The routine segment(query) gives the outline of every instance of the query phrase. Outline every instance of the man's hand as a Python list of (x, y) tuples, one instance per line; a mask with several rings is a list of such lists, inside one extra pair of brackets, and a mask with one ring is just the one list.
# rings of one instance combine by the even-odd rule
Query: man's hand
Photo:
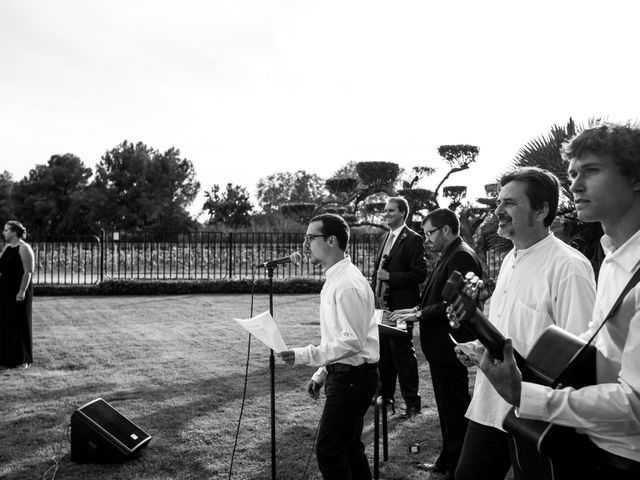
[(463, 365), (467, 367), (471, 367), (478, 366), (481, 357), (478, 354), (478, 347), (475, 342), (471, 341), (472, 342), (461, 343), (457, 344), (454, 348), (457, 358)]
[(380, 268), (377, 272), (377, 276), (376, 278), (381, 281), (389, 281), (390, 278), (389, 273), (389, 272), (384, 269)]
[(276, 355), (281, 358), (284, 362), (292, 367), (294, 367), (295, 363), (295, 352), (292, 350), (287, 350), (289, 351), (285, 351), (277, 353)]
[(414, 312), (414, 308), (410, 308), (406, 309), (401, 309), (395, 310), (392, 312), (391, 313), (390, 319), (393, 319), (395, 315), (396, 316), (402, 315), (409, 314)]
[(418, 321), (414, 313), (408, 313), (408, 314), (392, 316), (390, 318), (391, 321), (395, 321), (396, 327), (405, 330), (407, 329), (407, 323), (411, 323)]
[(312, 399), (317, 400), (319, 397), (319, 393), (321, 386), (320, 384), (313, 380), (309, 380), (307, 387), (307, 391), (309, 395)]
[(392, 312), (389, 318), (390, 320), (398, 322), (401, 318), (404, 321), (416, 321), (414, 309), (402, 309), (400, 310), (396, 310)]
[(488, 351), (482, 346), (478, 347), (477, 352), (482, 352), (482, 357), (478, 366), (486, 376), (500, 395), (510, 404), (519, 408), (521, 399), (521, 392), (522, 376), (515, 361), (512, 343), (511, 339), (506, 339), (503, 351), (504, 360), (502, 362), (492, 357)]
[(26, 293), (23, 291), (19, 291), (16, 296), (16, 300), (17, 302), (21, 302), (25, 300)]

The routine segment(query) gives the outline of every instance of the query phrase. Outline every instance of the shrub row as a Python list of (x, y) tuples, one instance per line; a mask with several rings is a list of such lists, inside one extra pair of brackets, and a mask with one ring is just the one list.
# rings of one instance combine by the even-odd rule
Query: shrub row
[[(108, 280), (92, 285), (34, 285), (34, 296), (81, 295), (158, 295), (191, 294), (232, 293), (250, 293), (252, 289), (252, 283), (250, 279), (218, 279), (214, 280), (155, 281), (145, 280)], [(325, 280), (302, 278), (290, 278), (288, 279), (273, 279), (273, 293), (284, 294), (319, 293)], [(268, 279), (257, 279), (255, 283), (255, 293), (268, 293), (269, 289)]]

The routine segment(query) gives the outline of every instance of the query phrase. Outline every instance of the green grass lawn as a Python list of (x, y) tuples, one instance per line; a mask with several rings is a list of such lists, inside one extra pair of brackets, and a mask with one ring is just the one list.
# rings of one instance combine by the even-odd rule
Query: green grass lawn
[[(0, 370), (0, 479), (38, 479), (52, 465), (51, 457), (62, 458), (56, 480), (114, 479), (228, 479), (233, 444), (242, 401), (248, 336), (231, 318), (250, 316), (250, 295), (187, 295), (148, 297), (36, 297), (34, 301), (34, 364), (28, 369)], [(304, 387), (315, 369), (308, 367), (289, 368), (277, 359), (275, 375), (276, 397), (277, 479), (320, 479), (314, 455), (305, 478), (303, 474), (310, 454), (323, 400), (309, 400)], [(77, 464), (69, 461), (70, 445), (64, 434), (75, 409), (100, 396), (154, 437), (140, 457), (121, 464)], [(248, 388), (232, 479), (271, 479), (270, 399), (268, 349), (255, 339), (250, 347)], [(429, 475), (414, 468), (416, 463), (435, 460), (441, 439), (427, 365), (419, 351), (421, 391), (425, 408), (422, 415), (405, 422), (389, 416), (390, 461), (381, 464), (381, 479), (426, 479)], [(276, 295), (274, 316), (289, 347), (319, 342), (318, 295)], [(370, 459), (373, 463), (373, 407), (368, 413), (363, 438)], [(268, 309), (267, 295), (256, 296), (254, 314)], [(423, 442), (419, 453), (408, 452), (414, 442)]]

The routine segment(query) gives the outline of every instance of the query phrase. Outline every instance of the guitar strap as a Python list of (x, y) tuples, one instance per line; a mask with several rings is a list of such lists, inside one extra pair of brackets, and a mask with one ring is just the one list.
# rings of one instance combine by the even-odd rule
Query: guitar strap
[[(582, 356), (593, 342), (600, 331), (604, 326), (615, 314), (624, 299), (629, 292), (640, 280), (640, 267), (634, 274), (625, 287), (610, 310), (608, 314), (604, 319), (591, 337), (575, 356), (575, 360)], [(577, 365), (579, 363), (571, 361), (557, 377), (551, 386), (552, 388), (556, 388), (570, 371), (573, 365)]]

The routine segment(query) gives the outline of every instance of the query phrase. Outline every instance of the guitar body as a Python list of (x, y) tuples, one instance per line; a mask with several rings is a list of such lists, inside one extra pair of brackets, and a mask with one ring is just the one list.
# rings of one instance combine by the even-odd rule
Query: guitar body
[(385, 281), (380, 281), (376, 292), (375, 299), (375, 304), (376, 308), (384, 310), (389, 310), (389, 304), (388, 300), (389, 294), (389, 282)]
[[(376, 308), (384, 310), (389, 310), (389, 282), (385, 281), (377, 280), (375, 295), (375, 304)], [(383, 256), (380, 268), (384, 269), (388, 268), (388, 259), (387, 255)]]
[[(512, 435), (512, 441), (518, 468), (532, 478), (541, 479), (566, 478), (576, 473), (576, 465), (586, 465), (585, 458), (595, 447), (586, 435), (579, 434), (572, 428), (555, 425), (545, 422), (518, 418), (513, 408), (503, 422), (503, 428)], [(555, 326), (549, 326), (537, 340), (526, 359), (526, 365), (522, 370), (523, 380), (555, 388), (568, 386), (579, 388), (596, 383), (595, 372), (596, 347), (592, 345), (585, 346), (586, 342), (580, 338)]]

